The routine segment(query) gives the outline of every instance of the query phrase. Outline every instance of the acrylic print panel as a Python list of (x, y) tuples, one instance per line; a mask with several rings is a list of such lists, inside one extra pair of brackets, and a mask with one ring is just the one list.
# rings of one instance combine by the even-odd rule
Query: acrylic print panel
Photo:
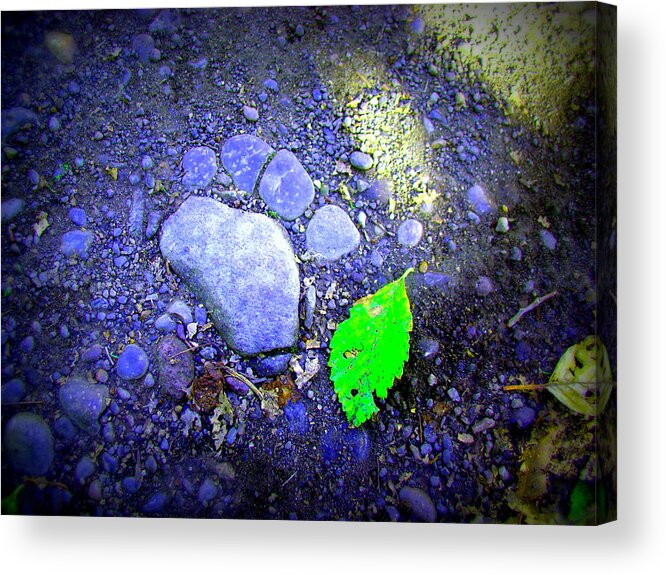
[(615, 215), (615, 8), (595, 3), (509, 4), (4, 12), (2, 25), (2, 512), (15, 514), (316, 520), (595, 524), (615, 519)]

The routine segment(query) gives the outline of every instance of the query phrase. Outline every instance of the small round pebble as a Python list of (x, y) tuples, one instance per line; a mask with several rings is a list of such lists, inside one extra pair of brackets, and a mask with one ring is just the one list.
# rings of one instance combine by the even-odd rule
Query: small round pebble
[(555, 250), (557, 245), (557, 241), (553, 234), (547, 230), (542, 229), (540, 232), (540, 236), (543, 244), (547, 249), (551, 251)]
[(400, 244), (406, 247), (415, 247), (421, 240), (423, 233), (423, 227), (422, 223), (414, 219), (410, 219), (401, 223), (397, 231), (397, 239)]
[(73, 207), (69, 210), (68, 215), (71, 221), (76, 225), (80, 227), (84, 227), (86, 225), (87, 221), (85, 210), (79, 207)]
[(148, 355), (136, 344), (129, 344), (123, 351), (119, 357), (116, 369), (118, 375), (121, 379), (128, 380), (133, 380), (138, 379), (144, 376), (148, 369), (149, 363)]
[(355, 168), (362, 171), (366, 171), (371, 169), (374, 164), (374, 160), (370, 155), (360, 151), (353, 151), (350, 157), (350, 164)]
[(247, 106), (243, 106), (243, 114), (246, 119), (251, 122), (257, 122), (259, 119), (259, 113), (257, 109), (253, 107)]
[(485, 276), (481, 276), (477, 281), (475, 287), (476, 293), (481, 297), (485, 297), (489, 295), (493, 290), (493, 285), (490, 279)]

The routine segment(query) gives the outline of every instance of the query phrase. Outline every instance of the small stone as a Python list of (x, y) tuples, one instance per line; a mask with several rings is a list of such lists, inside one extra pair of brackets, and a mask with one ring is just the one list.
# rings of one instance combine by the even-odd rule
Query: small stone
[(417, 35), (422, 35), (425, 30), (425, 22), (421, 17), (417, 17), (412, 20), (410, 24), (410, 28), (413, 33)]
[(397, 239), (400, 244), (406, 247), (415, 247), (421, 240), (423, 233), (423, 227), (422, 223), (414, 219), (410, 219), (401, 223), (397, 231)]
[(217, 496), (218, 492), (218, 488), (216, 484), (210, 478), (206, 478), (200, 487), (198, 491), (198, 499), (201, 505), (206, 505), (213, 500)]
[(145, 63), (149, 63), (152, 52), (155, 48), (155, 44), (153, 39), (149, 34), (140, 34), (134, 37), (132, 41), (132, 48), (140, 62)]
[(44, 42), (49, 52), (59, 60), (62, 64), (72, 64), (76, 50), (76, 43), (73, 37), (69, 34), (58, 31), (50, 31), (45, 36)]
[(44, 420), (36, 414), (24, 412), (11, 417), (4, 428), (2, 436), (5, 451), (3, 455), (3, 468), (6, 459), (17, 473), (33, 476), (45, 475), (50, 468), (54, 458), (54, 445), (52, 433)]
[(493, 208), (488, 198), (487, 198), (485, 190), (479, 185), (474, 185), (468, 190), (467, 194), (468, 200), (472, 206), (474, 211), (482, 215), (486, 214), (493, 210)]
[(154, 210), (149, 212), (147, 218), (147, 224), (145, 234), (147, 239), (152, 239), (157, 233), (159, 229), (160, 224), (163, 217), (163, 212), (159, 210)]
[(439, 344), (436, 340), (429, 338), (421, 338), (417, 344), (417, 348), (419, 352), (423, 358), (428, 358), (437, 355), (439, 348)]
[(306, 242), (307, 248), (323, 260), (334, 261), (357, 249), (360, 243), (360, 234), (346, 212), (336, 205), (325, 205), (317, 210), (308, 225), (306, 232)]
[(176, 332), (177, 324), (168, 313), (166, 313), (161, 315), (156, 319), (154, 324), (155, 328), (163, 332), (169, 333)]
[(25, 381), (20, 378), (14, 378), (2, 384), (1, 391), (1, 401), (3, 406), (8, 406), (6, 404), (17, 403), (23, 400), (27, 393), (27, 387)]
[(393, 194), (393, 185), (389, 180), (381, 179), (372, 183), (366, 191), (362, 193), (363, 199), (370, 202), (375, 202), (381, 206), (384, 206), (388, 204)]
[(48, 127), (50, 131), (55, 132), (59, 131), (61, 127), (61, 124), (59, 120), (56, 116), (51, 116), (49, 119), (48, 123)]
[(167, 36), (172, 35), (177, 31), (180, 25), (180, 13), (178, 9), (161, 9), (158, 13), (149, 26), (149, 31), (154, 34)]
[(187, 325), (193, 322), (193, 317), (189, 305), (180, 299), (176, 299), (170, 303), (166, 310), (166, 312), (177, 317), (183, 324)]
[(305, 294), (304, 303), (304, 324), (307, 329), (311, 328), (313, 323), (315, 307), (316, 305), (316, 290), (314, 285), (310, 285), (306, 290)]
[(259, 113), (256, 108), (245, 105), (243, 107), (243, 115), (245, 119), (251, 122), (257, 122), (259, 119)]
[(493, 285), (490, 279), (485, 276), (481, 276), (477, 281), (475, 285), (475, 289), (478, 296), (485, 297), (489, 295), (493, 290)]
[(106, 408), (109, 397), (108, 388), (104, 385), (90, 384), (83, 380), (72, 378), (60, 388), (59, 395), (61, 407), (69, 419), (80, 429), (94, 435), (99, 431), (99, 418)]
[(509, 231), (509, 223), (508, 218), (504, 217), (500, 217), (498, 220), (495, 230), (499, 233), (505, 233)]
[(543, 229), (540, 232), (540, 236), (543, 244), (548, 250), (552, 251), (556, 249), (557, 244), (557, 240), (553, 234), (547, 230)]
[(79, 460), (76, 466), (74, 476), (77, 482), (82, 485), (95, 473), (96, 467), (90, 456), (86, 455)]
[(273, 79), (266, 79), (264, 82), (264, 86), (269, 90), (276, 93), (280, 90), (279, 89), (277, 82)]
[(280, 149), (269, 163), (259, 184), (259, 194), (268, 207), (273, 210), (282, 218), (289, 221), (293, 221), (304, 213), (314, 198), (314, 186), (310, 177), (292, 152)]
[(148, 369), (149, 365), (149, 359), (145, 352), (137, 344), (129, 344), (120, 355), (116, 367), (116, 372), (121, 379), (128, 380), (135, 380), (144, 376)]
[(85, 210), (79, 207), (73, 207), (69, 210), (68, 215), (71, 221), (76, 225), (80, 227), (84, 227), (86, 225), (87, 221)]
[(370, 155), (360, 151), (353, 151), (350, 157), (350, 164), (355, 168), (362, 171), (366, 171), (371, 169), (374, 164), (374, 160)]
[(522, 251), (519, 247), (515, 246), (513, 247), (512, 248), (510, 258), (514, 261), (521, 261), (523, 256)]
[(253, 361), (252, 366), (260, 377), (272, 377), (283, 373), (287, 368), (292, 355), (288, 353), (284, 354), (280, 354), (268, 356)]
[(452, 387), (448, 389), (447, 394), (450, 399), (455, 402), (460, 402), (461, 398), (457, 389)]
[(6, 222), (10, 221), (20, 214), (24, 208), (25, 204), (24, 200), (19, 198), (12, 198), (1, 202), (1, 218), (2, 222)]
[(78, 230), (74, 230), (64, 233), (61, 240), (61, 250), (67, 257), (75, 255), (85, 260), (88, 256), (88, 251), (92, 244), (93, 240), (93, 236), (91, 232)]
[(510, 423), (514, 424), (520, 429), (526, 429), (530, 427), (533, 423), (536, 417), (536, 411), (532, 408), (528, 406), (523, 406), (516, 409), (514, 409), (510, 417)]
[(402, 488), (399, 493), (399, 499), (402, 506), (412, 521), (432, 523), (437, 520), (437, 511), (429, 495), (421, 489), (406, 486)]
[(495, 427), (496, 422), (491, 418), (484, 418), (473, 425), (472, 429), (474, 434), (478, 434), (482, 432)]

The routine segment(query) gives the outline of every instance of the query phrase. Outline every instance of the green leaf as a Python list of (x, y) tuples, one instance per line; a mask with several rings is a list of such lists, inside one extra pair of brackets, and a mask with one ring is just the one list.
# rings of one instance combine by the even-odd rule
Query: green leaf
[(329, 361), (334, 388), (350, 423), (354, 426), (359, 426), (378, 411), (373, 398), (373, 393), (380, 398), (385, 398), (395, 379), (402, 377), (403, 367), (409, 356), (409, 333), (413, 326), (409, 300), (405, 287), (405, 278), (414, 270), (410, 268), (397, 280), (383, 287), (375, 293), (359, 299), (350, 310), (350, 317), (338, 326), (330, 345), (331, 351)]
[(605, 347), (598, 336), (588, 336), (585, 340), (568, 348), (560, 358), (550, 378), (547, 388), (558, 400), (575, 412), (588, 416), (593, 416), (602, 412), (609, 400), (613, 386), (613, 380), (609, 357)]

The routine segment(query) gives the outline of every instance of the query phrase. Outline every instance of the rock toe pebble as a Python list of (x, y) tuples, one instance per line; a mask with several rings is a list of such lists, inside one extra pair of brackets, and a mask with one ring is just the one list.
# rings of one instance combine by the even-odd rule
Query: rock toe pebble
[(280, 150), (269, 163), (259, 184), (259, 194), (270, 209), (276, 212), (278, 216), (286, 220), (294, 220), (303, 214), (314, 198), (314, 188), (312, 180), (293, 153), (287, 150)]
[(220, 154), (222, 164), (233, 180), (236, 187), (248, 193), (252, 193), (261, 170), (269, 156), (274, 153), (274, 149), (261, 139), (251, 135), (241, 134), (228, 139), (223, 146)]

